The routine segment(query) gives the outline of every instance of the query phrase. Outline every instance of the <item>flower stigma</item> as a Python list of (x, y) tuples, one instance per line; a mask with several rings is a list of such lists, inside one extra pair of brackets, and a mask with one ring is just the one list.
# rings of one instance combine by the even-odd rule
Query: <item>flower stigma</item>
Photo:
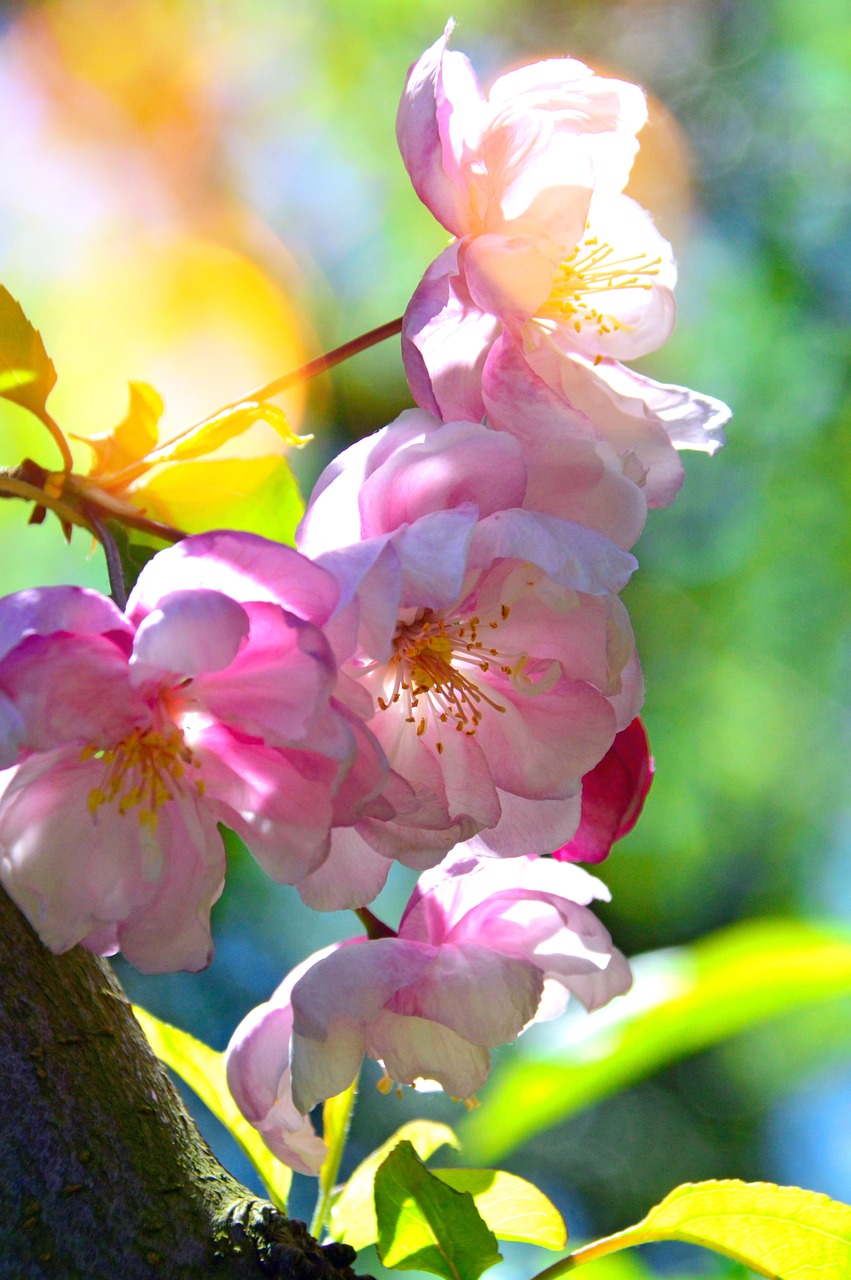
[[(91, 789), (88, 796), (88, 808), (93, 817), (102, 805), (117, 801), (119, 813), (123, 815), (135, 809), (141, 825), (156, 830), (159, 809), (187, 786), (186, 768), (201, 768), (178, 727), (172, 724), (163, 730), (152, 727), (134, 729), (113, 748), (102, 749), (92, 744), (85, 747), (80, 757), (82, 761), (97, 759), (103, 763), (104, 773), (101, 785)], [(200, 797), (204, 792), (204, 781), (192, 778), (191, 783)]]

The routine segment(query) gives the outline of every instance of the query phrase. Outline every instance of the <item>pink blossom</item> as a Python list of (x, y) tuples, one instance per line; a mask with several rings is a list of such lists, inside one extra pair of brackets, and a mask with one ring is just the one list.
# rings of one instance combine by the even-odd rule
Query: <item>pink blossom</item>
[(631, 831), (639, 818), (653, 779), (654, 765), (646, 732), (639, 717), (617, 734), (611, 747), (601, 761), (583, 778), (580, 821), (576, 833), (569, 842), (554, 851), (552, 856), (558, 860), (597, 863), (607, 857), (613, 844)]
[(415, 411), (339, 457), (320, 479), (299, 534), (301, 546), (338, 577), (342, 611), (331, 625), (357, 637), (342, 676), (370, 696), (369, 729), (383, 747), (395, 776), (409, 785), (413, 801), (389, 820), (370, 816), (333, 836), (331, 859), (306, 900), (323, 907), (360, 906), (378, 892), (393, 857), (420, 869), (432, 865), (454, 845), (480, 832), (489, 849), (506, 854), (546, 853), (572, 836), (578, 820), (580, 779), (597, 763), (640, 705), (641, 685), (628, 618), (617, 597), (635, 561), (601, 534), (555, 515), (504, 504), (523, 501), (528, 477), (521, 447), (510, 436), (470, 423), (439, 424)]
[(96, 593), (61, 587), (23, 594), (0, 601), (0, 691), (17, 716), (18, 762), (4, 772), (0, 808), (0, 873), (4, 885), (52, 949), (62, 951), (81, 941), (104, 954), (120, 949), (141, 969), (203, 968), (210, 956), (209, 910), (221, 891), (225, 867), (218, 821), (243, 834), (262, 864), (276, 879), (292, 882), (320, 865), (327, 853), (337, 794), (353, 756), (357, 739), (346, 713), (331, 706), (337, 665), (319, 625), (336, 604), (337, 588), (332, 576), (294, 551), (245, 534), (212, 534), (189, 540), (155, 557), (141, 575), (124, 615)]
[(675, 447), (718, 448), (720, 428), (730, 415), (725, 405), (682, 388), (662, 386), (620, 367), (617, 361), (648, 353), (667, 340), (676, 318), (673, 291), (676, 274), (671, 250), (643, 209), (621, 193), (637, 146), (635, 135), (646, 119), (643, 95), (635, 86), (599, 77), (570, 58), (539, 63), (499, 78), (485, 99), (464, 56), (446, 49), (451, 26), (411, 69), (396, 123), (399, 146), (418, 195), (456, 238), (428, 269), (404, 314), (403, 352), (410, 385), (418, 403), (444, 419), (480, 420), (485, 409), (483, 392), (492, 376), (492, 348), (503, 339), (515, 344), (529, 380), (536, 376), (573, 407), (592, 420), (599, 438), (614, 440), (626, 454), (624, 435), (655, 438), (673, 458), (653, 457), (646, 481), (650, 506), (670, 502), (677, 486), (656, 475), (656, 469), (675, 470)]
[[(488, 1076), (490, 1048), (514, 1040), (533, 1019), (556, 1016), (572, 992), (589, 1010), (599, 1007), (630, 986), (629, 967), (587, 905), (596, 897), (608, 898), (606, 887), (578, 868), (535, 858), (478, 861), (462, 854), (422, 877), (404, 913), (397, 936), (354, 940), (313, 956), (288, 977), (269, 1000), (237, 1030), (229, 1050), (229, 1077), (235, 1084), (250, 1075), (259, 1097), (258, 1081), (265, 1079), (265, 1096), (274, 1097), (276, 1083), (289, 1061), (293, 1100), (298, 1111), (305, 1114), (319, 1101), (343, 1091), (356, 1076), (364, 1054), (383, 1062), (387, 1084), (435, 1080), (454, 1097), (469, 1098)], [(279, 1014), (292, 1005), (292, 1032)]]
[(258, 1006), (242, 1020), (227, 1049), (227, 1079), (230, 1092), (243, 1115), (258, 1131), (275, 1156), (295, 1171), (308, 1175), (317, 1175), (327, 1154), (326, 1144), (316, 1134), (308, 1117), (297, 1111), (292, 1098), (289, 1062), (289, 1048), (293, 1016), (291, 1004), (285, 1000)]

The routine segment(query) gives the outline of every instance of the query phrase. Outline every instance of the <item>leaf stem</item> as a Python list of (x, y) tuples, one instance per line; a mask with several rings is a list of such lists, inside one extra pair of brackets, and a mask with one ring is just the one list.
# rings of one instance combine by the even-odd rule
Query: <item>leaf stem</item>
[(342, 345), (275, 379), (240, 399), (237, 403), (244, 401), (262, 401), (270, 398), (294, 385), (311, 379), (357, 354), (401, 332), (403, 317), (398, 318), (377, 327)]
[[(244, 395), (223, 406), (212, 416), (217, 417), (244, 404), (262, 402), (292, 387), (315, 377), (361, 352), (401, 332), (403, 318), (399, 317), (361, 335)], [(209, 420), (209, 416), (181, 432), (181, 436), (188, 435)]]
[(73, 460), (69, 444), (63, 432), (46, 408), (38, 412), (38, 417), (47, 428), (54, 440), (62, 457), (63, 465), (63, 470), (66, 475), (72, 471), (73, 465)]
[(105, 555), (112, 598), (119, 609), (124, 610), (127, 602), (127, 597), (120, 553), (116, 542), (109, 530), (96, 514), (90, 510), (85, 510), (86, 517), (90, 522), (95, 535), (101, 543)]
[(60, 499), (52, 496), (39, 487), (28, 482), (8, 475), (0, 475), (0, 496), (18, 497), (36, 503), (53, 511), (62, 521), (84, 527), (95, 533), (88, 516)]
[(324, 1137), (331, 1135), (327, 1156), (319, 1173), (319, 1195), (310, 1228), (310, 1234), (319, 1241), (328, 1216), (349, 1129), (354, 1103), (357, 1094), (358, 1076), (342, 1094), (326, 1100), (323, 1109)]
[(651, 1237), (638, 1233), (633, 1227), (590, 1243), (582, 1247), (533, 1276), (530, 1280), (556, 1280), (579, 1266), (623, 1249), (647, 1242)]

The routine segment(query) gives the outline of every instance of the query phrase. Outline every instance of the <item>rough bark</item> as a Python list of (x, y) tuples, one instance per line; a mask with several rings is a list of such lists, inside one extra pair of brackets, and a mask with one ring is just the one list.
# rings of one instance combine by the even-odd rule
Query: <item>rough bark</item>
[(352, 1250), (332, 1244), (321, 1250), (302, 1224), (288, 1219), (268, 1203), (256, 1199), (220, 1166), (198, 1133), (161, 1065), (154, 1057), (109, 966), (81, 948), (56, 957), (42, 945), (20, 912), (0, 889), (0, 1276), (15, 1280), (148, 1280), (156, 1278), (289, 1276), (299, 1280), (351, 1280)]

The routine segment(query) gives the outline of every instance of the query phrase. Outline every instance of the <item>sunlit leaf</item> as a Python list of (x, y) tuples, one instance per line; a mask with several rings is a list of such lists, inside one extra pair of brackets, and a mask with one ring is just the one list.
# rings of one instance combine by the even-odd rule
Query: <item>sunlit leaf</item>
[(470, 1193), (456, 1191), (428, 1172), (410, 1142), (401, 1142), (389, 1155), (377, 1171), (374, 1188), (376, 1216), (378, 1223), (378, 1254), (385, 1266), (405, 1270), (426, 1270), (450, 1280), (476, 1280), (487, 1269), (501, 1260), (494, 1236), (479, 1214)]
[(749, 1183), (729, 1180), (684, 1185), (674, 1190), (637, 1225), (578, 1250), (572, 1260), (565, 1260), (565, 1271), (573, 1271), (585, 1258), (655, 1241), (678, 1240), (711, 1248), (749, 1267), (772, 1280), (818, 1280), (851, 1276), (851, 1208), (819, 1193), (765, 1183)]
[(56, 381), (56, 370), (47, 354), (40, 334), (29, 322), (19, 304), (5, 288), (0, 285), (0, 397), (14, 402), (40, 416), (44, 415), (46, 401)]
[(273, 540), (293, 544), (296, 527), (304, 511), (304, 504), (293, 474), (285, 457), (271, 456), (246, 458), (206, 459), (163, 465), (132, 490), (130, 499), (149, 516), (190, 533), (204, 532), (216, 528), (228, 528), (261, 534)]
[(280, 407), (269, 403), (249, 401), (223, 411), (204, 421), (189, 431), (163, 444), (156, 452), (157, 460), (164, 462), (185, 461), (204, 457), (245, 432), (254, 424), (261, 421), (272, 427), (285, 443), (294, 447), (304, 444), (313, 437), (301, 437), (291, 430), (286, 414)]
[(556, 1046), (544, 1056), (519, 1055), (496, 1071), (487, 1091), (486, 1106), (465, 1118), (461, 1133), (464, 1149), (472, 1152), (477, 1162), (490, 1163), (538, 1133), (670, 1063), (731, 1036), (760, 1021), (792, 1009), (851, 991), (851, 939), (846, 931), (793, 921), (757, 921), (730, 927), (691, 945), (637, 958), (634, 989), (591, 1017), (583, 1014), (568, 1022)]
[(123, 420), (111, 431), (98, 435), (82, 437), (95, 454), (95, 461), (88, 474), (95, 476), (113, 475), (138, 462), (156, 446), (158, 435), (157, 425), (164, 411), (163, 402), (157, 391), (146, 383), (130, 381), (129, 386), (129, 408)]
[(253, 1164), (272, 1201), (285, 1212), (293, 1172), (271, 1153), (256, 1130), (246, 1121), (237, 1107), (227, 1086), (224, 1054), (217, 1052), (187, 1033), (154, 1017), (138, 1006), (134, 1006), (133, 1010), (155, 1055), (182, 1078), (235, 1138)]
[(499, 1240), (525, 1242), (551, 1249), (564, 1249), (567, 1238), (567, 1230), (563, 1218), (551, 1201), (531, 1183), (505, 1171), (477, 1169), (446, 1168), (429, 1171), (456, 1191), (467, 1191), (472, 1195), (477, 1209), (485, 1223)]
[(447, 1125), (426, 1120), (415, 1120), (404, 1125), (357, 1167), (331, 1209), (330, 1218), (331, 1233), (335, 1240), (348, 1243), (358, 1251), (377, 1239), (378, 1231), (375, 1213), (373, 1189), (376, 1171), (393, 1149), (402, 1141), (408, 1141), (421, 1159), (426, 1161), (440, 1146), (449, 1145), (457, 1149), (459, 1144), (455, 1134)]

